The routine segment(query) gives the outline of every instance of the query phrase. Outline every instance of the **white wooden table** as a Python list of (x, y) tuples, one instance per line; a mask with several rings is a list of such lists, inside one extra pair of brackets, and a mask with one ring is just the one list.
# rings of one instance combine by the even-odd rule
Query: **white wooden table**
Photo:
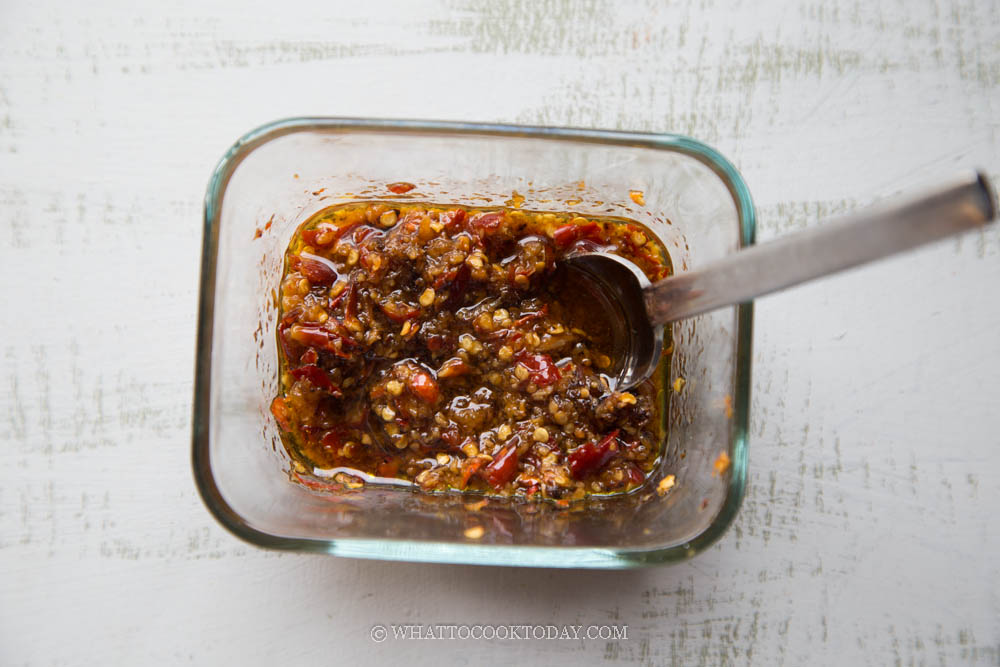
[[(370, 664), (394, 657), (415, 664), (747, 663), (768, 664), (1000, 664), (1000, 476), (1000, 344), (1000, 234), (994, 229), (759, 302), (756, 319), (749, 494), (734, 528), (705, 555), (676, 567), (617, 573), (547, 571), (367, 562), (259, 551), (232, 538), (203, 509), (189, 471), (189, 435), (202, 196), (212, 166), (235, 137), (263, 122), (295, 114), (442, 118), (682, 132), (715, 145), (741, 168), (758, 202), (762, 240), (976, 163), (1000, 177), (1000, 4), (987, 1), (798, 2), (538, 2), (342, 3), (164, 2), (144, 8), (129, 1), (84, 3), (8, 0), (0, 5), (0, 281), (4, 314), (0, 328), (0, 664)], [(628, 624), (624, 640), (371, 641), (373, 623)]]

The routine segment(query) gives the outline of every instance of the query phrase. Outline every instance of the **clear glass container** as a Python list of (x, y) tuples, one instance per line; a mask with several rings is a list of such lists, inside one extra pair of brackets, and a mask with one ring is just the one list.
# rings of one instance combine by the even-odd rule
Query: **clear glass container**
[[(674, 324), (670, 380), (685, 378), (681, 392), (669, 391), (668, 434), (660, 464), (644, 488), (627, 495), (593, 498), (565, 509), (552, 504), (494, 500), (476, 512), (466, 508), (469, 498), (425, 494), (415, 490), (372, 486), (356, 490), (335, 484), (298, 483), (268, 407), (277, 387), (276, 308), (272, 293), (279, 285), (283, 253), (296, 226), (321, 208), (359, 198), (502, 206), (516, 193), (524, 197), (522, 209), (574, 211), (584, 215), (623, 215), (645, 224), (666, 244), (676, 271), (685, 271), (754, 242), (755, 213), (747, 187), (733, 165), (711, 148), (692, 139), (675, 135), (438, 122), (305, 118), (275, 122), (248, 133), (227, 152), (213, 174), (206, 197), (193, 422), (193, 462), (196, 481), (206, 505), (223, 525), (245, 540), (264, 547), (325, 552), (341, 556), (419, 561), (561, 567), (622, 568), (689, 559), (722, 535), (739, 509), (746, 480), (752, 313), (750, 303)], [(392, 195), (385, 184), (404, 180), (418, 186), (406, 195)], [(663, 496), (656, 489), (665, 475), (675, 475), (676, 485)], [(723, 451), (732, 463), (722, 475), (715, 474), (714, 463)], [(643, 192), (644, 206), (631, 199), (631, 190)]]

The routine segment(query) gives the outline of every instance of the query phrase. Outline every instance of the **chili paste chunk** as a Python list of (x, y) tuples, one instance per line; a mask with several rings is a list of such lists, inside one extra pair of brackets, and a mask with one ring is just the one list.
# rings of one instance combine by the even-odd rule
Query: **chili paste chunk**
[(628, 392), (614, 391), (604, 373), (611, 367), (610, 327), (596, 315), (587, 295), (558, 270), (557, 259), (569, 252), (604, 249), (633, 261), (654, 281), (671, 274), (669, 257), (648, 230), (627, 220), (505, 209), (372, 202), (335, 206), (317, 213), (296, 231), (286, 252), (277, 334), (281, 371), (279, 393), (270, 405), (291, 456), (312, 469), (350, 468), (372, 476), (410, 481), (426, 491), (458, 490), (497, 496), (575, 500), (590, 494), (625, 492), (640, 486), (656, 463), (663, 438), (659, 380), (651, 380)]

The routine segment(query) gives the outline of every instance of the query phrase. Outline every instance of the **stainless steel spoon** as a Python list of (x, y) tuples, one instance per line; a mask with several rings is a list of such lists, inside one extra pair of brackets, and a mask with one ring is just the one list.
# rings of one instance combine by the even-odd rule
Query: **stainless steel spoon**
[(733, 253), (702, 268), (685, 272), (652, 284), (637, 266), (621, 257), (603, 253), (580, 253), (564, 257), (563, 264), (571, 277), (587, 280), (603, 298), (603, 307), (617, 310), (608, 317), (622, 324), (615, 329), (615, 363), (608, 375), (617, 379), (616, 388), (624, 391), (651, 376), (662, 352), (665, 324), (745, 301), (985, 225), (997, 216), (996, 194), (984, 173), (971, 170), (927, 193), (897, 201)]

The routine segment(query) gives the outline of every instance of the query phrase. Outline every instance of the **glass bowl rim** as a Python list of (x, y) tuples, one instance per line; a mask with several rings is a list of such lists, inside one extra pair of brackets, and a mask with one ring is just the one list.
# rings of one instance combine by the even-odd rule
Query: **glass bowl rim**
[(352, 132), (416, 133), (490, 136), (638, 147), (680, 152), (706, 165), (723, 181), (733, 198), (740, 221), (740, 247), (752, 246), (756, 239), (756, 213), (748, 187), (736, 167), (718, 151), (695, 139), (679, 134), (431, 120), (328, 117), (297, 117), (272, 121), (246, 133), (229, 148), (213, 170), (205, 195), (192, 418), (192, 465), (196, 485), (206, 507), (229, 532), (258, 547), (293, 551), (326, 553), (346, 557), (422, 562), (550, 567), (621, 569), (683, 561), (705, 550), (723, 535), (739, 511), (746, 489), (752, 343), (753, 301), (737, 306), (737, 347), (733, 403), (731, 473), (724, 503), (705, 530), (687, 543), (652, 549), (623, 549), (513, 545), (488, 545), (408, 540), (286, 538), (260, 531), (250, 525), (225, 501), (213, 477), (209, 455), (210, 392), (219, 215), (227, 184), (239, 164), (257, 147), (289, 133), (314, 130)]

